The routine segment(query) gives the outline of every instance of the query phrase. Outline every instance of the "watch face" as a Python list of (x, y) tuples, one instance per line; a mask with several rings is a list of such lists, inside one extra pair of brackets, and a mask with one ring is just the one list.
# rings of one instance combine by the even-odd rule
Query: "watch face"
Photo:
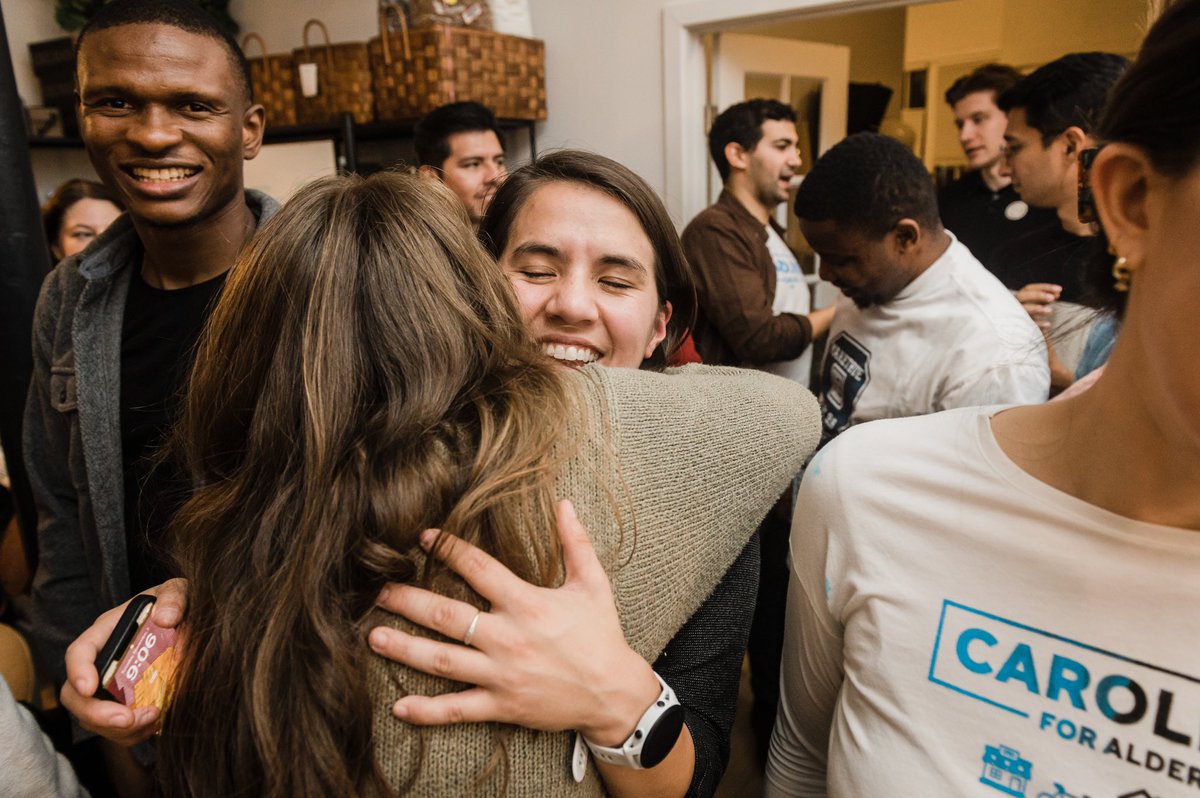
[(640, 759), (640, 763), (643, 768), (653, 768), (667, 756), (674, 746), (681, 732), (684, 720), (684, 712), (682, 707), (677, 704), (666, 709), (649, 731), (643, 744)]

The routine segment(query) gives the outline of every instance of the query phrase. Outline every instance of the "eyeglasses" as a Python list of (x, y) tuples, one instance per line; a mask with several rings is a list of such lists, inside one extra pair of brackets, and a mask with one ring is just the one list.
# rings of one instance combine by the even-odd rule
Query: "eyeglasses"
[(1078, 180), (1078, 202), (1077, 213), (1080, 223), (1089, 224), (1097, 221), (1096, 209), (1090, 179), (1091, 167), (1100, 148), (1088, 148), (1080, 151), (1079, 157)]

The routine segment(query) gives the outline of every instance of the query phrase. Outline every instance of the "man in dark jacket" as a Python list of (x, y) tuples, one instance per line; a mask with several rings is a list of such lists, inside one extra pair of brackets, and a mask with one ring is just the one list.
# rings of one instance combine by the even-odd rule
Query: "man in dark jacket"
[(163, 537), (167, 521), (191, 486), (181, 471), (154, 458), (179, 407), (179, 396), (198, 335), (243, 245), (277, 206), (269, 197), (244, 189), (243, 162), (257, 155), (264, 130), (264, 108), (253, 101), (248, 69), (237, 45), (204, 11), (184, 0), (116, 0), (103, 6), (80, 35), (77, 46), (77, 95), (83, 141), (98, 175), (129, 209), (83, 252), (61, 261), (43, 284), (34, 319), (34, 366), (24, 422), (25, 455), (37, 509), (40, 559), (33, 587), (34, 640), (55, 679), (63, 681), (65, 648), (102, 612), (168, 576)]

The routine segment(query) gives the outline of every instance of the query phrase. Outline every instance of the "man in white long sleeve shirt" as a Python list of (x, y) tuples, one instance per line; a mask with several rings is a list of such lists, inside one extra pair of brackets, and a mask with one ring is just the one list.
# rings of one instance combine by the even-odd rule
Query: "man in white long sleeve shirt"
[(913, 416), (954, 408), (992, 404), (1021, 404), (1045, 402), (1050, 387), (1042, 334), (1010, 293), (940, 223), (934, 190), (921, 162), (900, 142), (875, 134), (859, 134), (845, 139), (819, 159), (799, 189), (795, 205), (803, 234), (821, 258), (820, 274), (843, 292), (828, 340), (822, 375), (824, 437), (827, 441), (853, 424), (879, 419)]

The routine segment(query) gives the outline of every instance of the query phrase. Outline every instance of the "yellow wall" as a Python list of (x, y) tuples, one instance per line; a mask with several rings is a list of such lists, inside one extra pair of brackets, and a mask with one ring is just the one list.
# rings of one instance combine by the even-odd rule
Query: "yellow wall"
[(1136, 53), (1146, 30), (1147, 0), (1021, 0), (1005, 0), (1005, 12), (1002, 53), (1010, 62), (1020, 65), (1041, 64), (1071, 52), (1094, 50), (1113, 52), (1131, 56)]
[(951, 0), (951, 2), (906, 7), (906, 28), (904, 58), (906, 68), (918, 68), (928, 62), (961, 60), (977, 52), (995, 52), (1000, 49), (1004, 20), (1005, 0)]
[(850, 80), (859, 83), (881, 83), (891, 88), (893, 93), (886, 115), (893, 118), (899, 115), (903, 74), (905, 27), (905, 9), (895, 8), (785, 23), (779, 23), (743, 29), (739, 28), (736, 32), (779, 37), (847, 46), (851, 47)]
[(927, 167), (964, 164), (965, 160), (958, 145), (952, 114), (942, 96), (954, 79), (991, 60), (1011, 64), (1027, 71), (1071, 52), (1103, 50), (1133, 56), (1144, 34), (1148, 0), (951, 0), (947, 2), (906, 7), (905, 69), (929, 69), (928, 100), (924, 124), (927, 135), (922, 150)]
[(911, 68), (930, 62), (965, 61), (976, 55), (998, 59), (1020, 66), (1038, 65), (1072, 52), (1087, 50), (1103, 50), (1127, 54), (1135, 53), (1143, 34), (1147, 10), (1147, 0), (951, 0), (950, 2), (911, 6), (906, 9), (905, 65)]

